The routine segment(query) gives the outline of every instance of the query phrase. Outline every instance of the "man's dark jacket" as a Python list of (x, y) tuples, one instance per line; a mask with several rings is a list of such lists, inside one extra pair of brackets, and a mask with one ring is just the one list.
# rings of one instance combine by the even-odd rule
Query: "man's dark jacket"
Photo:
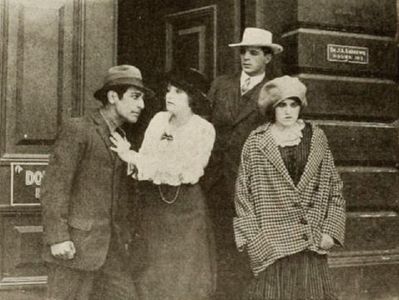
[(220, 180), (224, 178), (224, 186), (226, 186), (228, 194), (233, 194), (235, 181), (237, 176), (241, 152), (244, 143), (251, 131), (255, 129), (261, 124), (265, 122), (264, 118), (259, 112), (257, 104), (258, 95), (262, 87), (268, 80), (266, 77), (258, 84), (242, 96), (240, 90), (240, 78), (241, 74), (234, 75), (226, 75), (216, 78), (211, 87), (208, 96), (212, 102), (212, 110), (211, 121), (215, 127), (216, 131), (216, 140), (212, 156), (204, 180), (204, 184), (207, 190), (211, 190), (216, 184), (220, 184)]
[[(130, 221), (135, 218), (131, 214), (133, 206), (129, 204), (129, 178), (126, 174), (126, 166), (110, 149), (111, 143), (109, 139), (110, 131), (98, 110), (90, 116), (72, 119), (64, 125), (56, 141), (43, 184), (42, 204), (43, 212), (44, 240), (44, 250), (43, 257), (45, 261), (59, 264), (69, 267), (88, 271), (99, 269), (105, 261), (111, 239), (111, 232), (114, 234), (112, 241), (118, 243), (120, 250), (123, 251), (131, 236), (131, 226)], [(55, 259), (50, 252), (50, 245), (68, 240), (73, 241), (76, 249), (75, 257), (70, 260)]]

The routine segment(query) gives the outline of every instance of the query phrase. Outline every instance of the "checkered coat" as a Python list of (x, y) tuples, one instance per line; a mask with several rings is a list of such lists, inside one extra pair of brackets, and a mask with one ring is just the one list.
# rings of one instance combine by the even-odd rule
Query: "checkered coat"
[(319, 247), (322, 233), (326, 233), (335, 239), (337, 243), (343, 245), (345, 225), (345, 202), (342, 196), (342, 182), (336, 170), (331, 152), (324, 131), (312, 124), (312, 134), (310, 150), (307, 163), (299, 183), (295, 186), (286, 168), (277, 146), (272, 137), (269, 129), (270, 122), (259, 127), (250, 134), (243, 147), (239, 172), (236, 183), (235, 204), (237, 217), (234, 218), (234, 230), (236, 245), (240, 251), (246, 249), (249, 257), (252, 270), (255, 276), (276, 260), (283, 257), (308, 249), (323, 254), (327, 252)]

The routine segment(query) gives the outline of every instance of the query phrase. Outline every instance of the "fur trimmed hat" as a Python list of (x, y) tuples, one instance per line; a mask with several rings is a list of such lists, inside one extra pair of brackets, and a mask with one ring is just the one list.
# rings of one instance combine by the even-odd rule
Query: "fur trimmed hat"
[(271, 107), (275, 107), (282, 101), (288, 98), (297, 98), (300, 102), (301, 107), (306, 107), (307, 105), (306, 93), (307, 89), (306, 87), (298, 78), (285, 75), (286, 76), (279, 77), (265, 83), (260, 92), (258, 99), (258, 107), (263, 113)]

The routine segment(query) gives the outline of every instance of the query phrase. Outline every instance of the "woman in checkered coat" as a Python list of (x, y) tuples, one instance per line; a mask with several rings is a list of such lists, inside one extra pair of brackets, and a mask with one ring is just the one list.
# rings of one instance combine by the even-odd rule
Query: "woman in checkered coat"
[(345, 225), (345, 202), (342, 196), (342, 182), (335, 167), (333, 158), (324, 132), (318, 127), (299, 118), (301, 110), (307, 105), (306, 88), (297, 78), (282, 76), (266, 83), (262, 89), (259, 98), (259, 106), (265, 113), (270, 115), (271, 122), (260, 126), (250, 134), (242, 150), (240, 169), (236, 184), (235, 205), (237, 215), (234, 219), (234, 230), (236, 243), (239, 251), (247, 250), (252, 270), (255, 276), (244, 293), (244, 299), (279, 299), (283, 300), (296, 299), (336, 299), (334, 290), (329, 274), (326, 254), (335, 245), (343, 245)]

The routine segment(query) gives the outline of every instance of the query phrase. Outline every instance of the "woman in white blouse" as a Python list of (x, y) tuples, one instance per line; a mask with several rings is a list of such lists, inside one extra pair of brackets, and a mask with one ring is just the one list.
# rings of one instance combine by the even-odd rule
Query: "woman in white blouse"
[(214, 255), (214, 242), (204, 195), (198, 182), (209, 160), (215, 139), (215, 131), (213, 125), (196, 113), (210, 106), (205, 94), (209, 86), (205, 76), (193, 69), (171, 71), (167, 76), (168, 83), (165, 98), (166, 110), (155, 114), (146, 131), (142, 145), (138, 153), (130, 149), (130, 144), (117, 133), (111, 139), (115, 146), (113, 150), (117, 152), (121, 159), (127, 162), (134, 178), (140, 181), (143, 189), (142, 210), (143, 215), (142, 226), (148, 242), (149, 266), (138, 281), (142, 299), (155, 300), (160, 299), (165, 300), (210, 299), (215, 288)]

